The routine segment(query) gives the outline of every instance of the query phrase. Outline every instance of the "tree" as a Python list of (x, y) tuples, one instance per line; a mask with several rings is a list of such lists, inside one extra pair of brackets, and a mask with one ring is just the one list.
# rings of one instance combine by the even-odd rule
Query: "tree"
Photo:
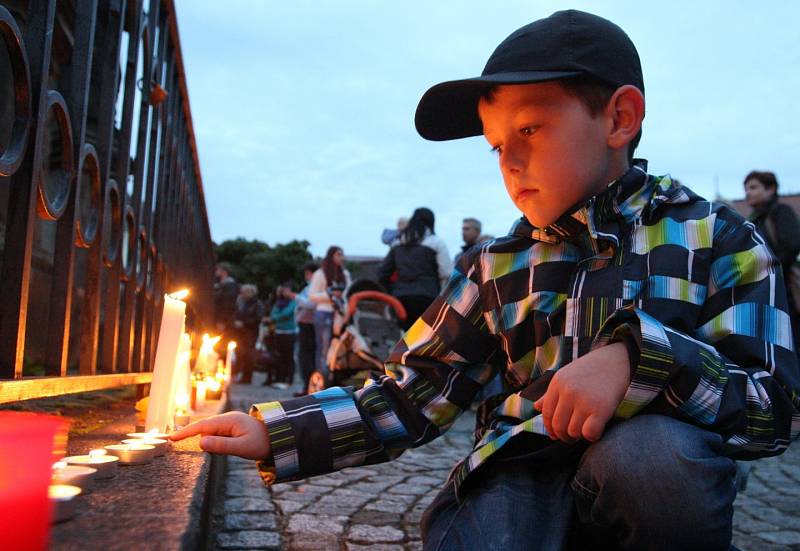
[(302, 267), (314, 258), (308, 250), (310, 242), (294, 240), (286, 244), (278, 244), (273, 247), (259, 240), (248, 241), (242, 238), (221, 242), (215, 249), (218, 261), (231, 263), (233, 277), (241, 283), (252, 283), (258, 286), (260, 298), (267, 298), (277, 285), (291, 282), (295, 291), (304, 285)]

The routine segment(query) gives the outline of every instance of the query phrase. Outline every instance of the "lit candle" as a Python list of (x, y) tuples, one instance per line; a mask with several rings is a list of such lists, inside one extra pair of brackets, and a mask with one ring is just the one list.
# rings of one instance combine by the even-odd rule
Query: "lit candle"
[(95, 449), (90, 451), (87, 455), (65, 457), (63, 461), (71, 465), (90, 467), (96, 470), (95, 479), (106, 479), (114, 477), (117, 473), (118, 458), (112, 455), (108, 455), (104, 449)]
[(164, 294), (164, 307), (161, 322), (148, 404), (146, 421), (145, 425), (147, 430), (155, 428), (160, 431), (164, 431), (172, 420), (173, 380), (176, 370), (176, 363), (181, 337), (184, 331), (185, 314), (186, 304), (182, 299), (188, 295), (188, 291), (184, 290), (173, 294)]
[(120, 444), (105, 446), (105, 450), (110, 454), (117, 456), (122, 465), (137, 465), (151, 463), (155, 456), (155, 447), (151, 445), (140, 444)]
[(224, 381), (227, 385), (231, 381), (232, 369), (232, 364), (234, 360), (235, 356), (235, 350), (237, 345), (235, 341), (230, 341), (227, 346), (227, 350), (225, 364), (224, 377)]
[(206, 383), (204, 379), (200, 379), (196, 381), (196, 390), (195, 405), (195, 409), (200, 409), (205, 405), (206, 395)]
[(97, 473), (97, 469), (86, 466), (74, 465), (70, 465), (64, 461), (60, 461), (53, 464), (52, 483), (54, 484), (71, 485), (79, 487), (85, 493), (89, 493), (92, 488), (94, 478)]
[(188, 412), (189, 404), (189, 395), (184, 391), (177, 394), (175, 399), (176, 405), (174, 424), (176, 429), (182, 428), (190, 423), (190, 416)]
[(161, 439), (168, 439), (169, 434), (165, 432), (160, 432), (155, 429), (151, 429), (150, 431), (146, 432), (137, 432), (127, 433), (127, 437), (131, 438), (144, 439), (148, 438)]
[(154, 457), (165, 456), (168, 444), (168, 440), (163, 439), (151, 438), (138, 438), (122, 439), (122, 444), (132, 444), (137, 445), (141, 444), (153, 446), (155, 449)]
[(48, 489), (48, 496), (53, 505), (52, 516), (52, 522), (56, 523), (64, 521), (74, 516), (77, 509), (77, 501), (74, 499), (82, 492), (81, 488), (73, 485), (61, 484), (51, 484)]
[[(175, 413), (182, 408), (184, 414), (188, 413), (189, 407), (189, 396), (191, 392), (191, 338), (189, 334), (184, 333), (181, 338), (181, 342), (178, 354), (175, 377), (173, 381), (172, 398)], [(187, 396), (186, 404), (182, 404), (178, 402), (180, 396)]]
[(220, 400), (222, 391), (222, 386), (219, 380), (214, 377), (207, 376), (205, 379), (206, 391), (206, 399), (211, 400)]

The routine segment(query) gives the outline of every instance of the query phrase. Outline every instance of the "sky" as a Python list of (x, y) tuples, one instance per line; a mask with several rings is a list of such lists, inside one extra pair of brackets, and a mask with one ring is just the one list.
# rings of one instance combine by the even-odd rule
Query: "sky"
[(346, 254), (384, 256), (389, 249), (379, 241), (381, 232), (423, 205), (436, 214), (436, 230), (454, 255), (461, 246), (461, 219), (474, 216), (482, 221), (484, 234), (504, 235), (519, 214), (505, 192), (495, 157), (483, 137), (432, 143), (417, 135), (413, 121), (418, 100), (430, 86), (448, 80), (478, 76), (494, 48), (515, 29), (564, 8), (582, 9), (610, 19), (622, 27), (637, 46), (642, 63), (647, 102), (642, 141), (635, 155), (648, 159), (651, 174), (669, 174), (705, 197), (741, 198), (744, 175), (754, 169), (775, 171), (782, 193), (800, 192), (800, 42), (797, 29), (800, 1), (580, 1), (506, 0), (502, 2), (438, 0), (370, 1), (176, 0), (180, 38), (212, 237), (217, 242), (238, 237), (261, 240), (273, 245), (297, 239), (309, 240), (311, 252), (320, 257), (332, 243), (343, 247)]

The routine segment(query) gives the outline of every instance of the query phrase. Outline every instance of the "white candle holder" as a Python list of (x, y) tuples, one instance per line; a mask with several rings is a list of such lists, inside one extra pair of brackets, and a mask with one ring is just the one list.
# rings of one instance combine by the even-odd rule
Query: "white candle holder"
[(59, 485), (70, 485), (79, 487), (84, 494), (88, 493), (92, 490), (93, 484), (93, 480), (98, 471), (97, 469), (91, 467), (78, 465), (70, 465), (65, 462), (61, 461), (53, 465), (52, 483)]
[(96, 480), (113, 478), (117, 473), (117, 466), (119, 463), (119, 458), (109, 454), (103, 449), (90, 450), (89, 455), (83, 455), (66, 457), (62, 460), (71, 465), (76, 465), (94, 468), (98, 471), (95, 476)]
[(61, 484), (53, 484), (49, 486), (48, 495), (53, 505), (52, 510), (52, 523), (60, 523), (73, 517), (77, 511), (77, 507), (78, 503), (76, 497), (82, 493), (81, 489), (77, 486)]
[(170, 433), (159, 432), (155, 430), (152, 430), (148, 432), (138, 432), (126, 433), (129, 438), (143, 439), (147, 438), (158, 439), (168, 439)]
[(151, 463), (155, 456), (155, 447), (151, 445), (139, 444), (117, 444), (103, 447), (107, 452), (119, 458), (120, 464), (125, 465), (138, 465)]
[(122, 440), (122, 444), (137, 445), (149, 445), (155, 447), (154, 457), (164, 456), (167, 450), (169, 440), (153, 438), (131, 438)]

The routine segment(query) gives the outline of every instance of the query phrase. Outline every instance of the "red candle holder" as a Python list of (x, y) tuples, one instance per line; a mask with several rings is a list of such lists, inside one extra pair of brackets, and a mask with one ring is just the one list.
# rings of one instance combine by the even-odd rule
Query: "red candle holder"
[(0, 411), (0, 541), (4, 549), (27, 550), (43, 550), (47, 548), (52, 512), (52, 505), (47, 491), (51, 481), (53, 462), (65, 454), (69, 421), (59, 417), (19, 412)]

